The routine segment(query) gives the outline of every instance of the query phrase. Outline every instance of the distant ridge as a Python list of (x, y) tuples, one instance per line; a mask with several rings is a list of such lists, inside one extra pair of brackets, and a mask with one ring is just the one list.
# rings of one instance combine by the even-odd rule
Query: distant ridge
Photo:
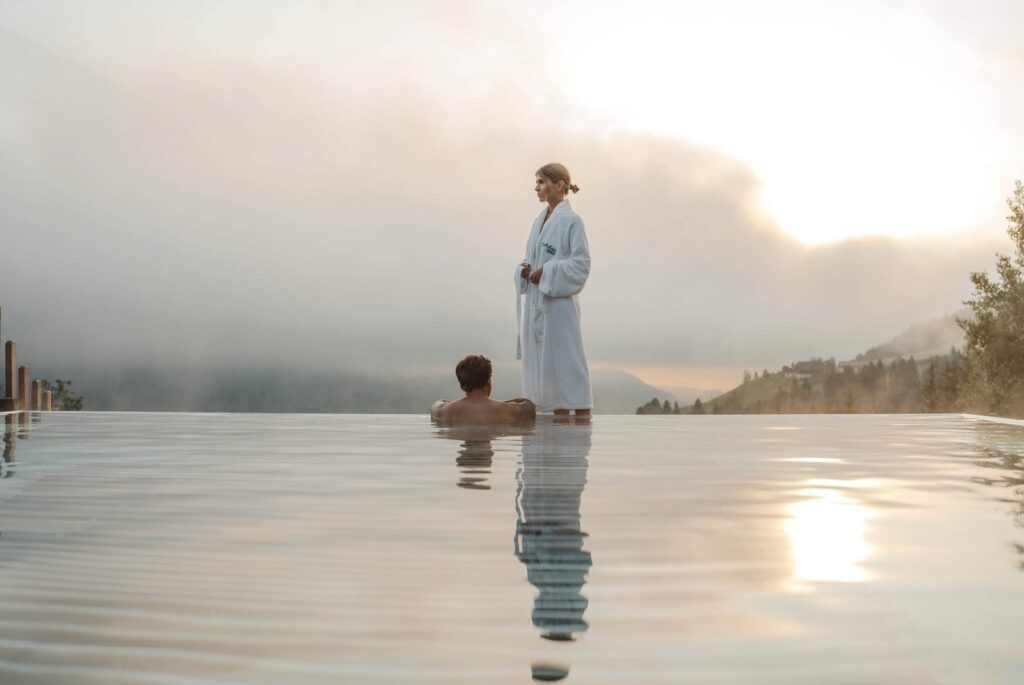
[(960, 312), (927, 320), (913, 325), (887, 342), (873, 347), (855, 357), (854, 361), (864, 361), (885, 360), (900, 356), (905, 357), (914, 356), (919, 359), (948, 353), (951, 347), (962, 348), (964, 341), (963, 331), (956, 322), (956, 316), (964, 317), (969, 315), (969, 310), (961, 310)]
[[(74, 370), (75, 386), (85, 398), (85, 410), (287, 413), (393, 413), (428, 414), (431, 403), (440, 398), (454, 399), (462, 395), (455, 378), (453, 371), (428, 374), (383, 376), (370, 372), (293, 370), (269, 368), (162, 369), (150, 366), (122, 367), (81, 367)], [(649, 385), (626, 371), (597, 369), (592, 372), (596, 414), (632, 414), (636, 406), (655, 396), (675, 398), (662, 389)], [(506, 399), (521, 395), (521, 377), (517, 366), (510, 364), (496, 366), (494, 382), (496, 399)]]
[[(951, 354), (952, 349), (962, 349), (965, 338), (955, 318), (970, 316), (967, 309), (956, 313), (933, 318), (913, 325), (886, 342), (872, 347), (847, 362), (833, 358), (817, 358), (797, 361), (777, 371), (750, 375), (738, 386), (704, 403), (698, 410), (692, 406), (682, 407), (679, 413), (749, 413), (922, 411), (920, 395), (932, 362), (936, 365), (932, 372), (941, 374), (952, 363), (949, 374), (959, 373), (958, 354)], [(950, 377), (943, 381), (933, 380), (932, 383), (955, 383), (957, 379)], [(645, 408), (639, 404), (636, 412)]]

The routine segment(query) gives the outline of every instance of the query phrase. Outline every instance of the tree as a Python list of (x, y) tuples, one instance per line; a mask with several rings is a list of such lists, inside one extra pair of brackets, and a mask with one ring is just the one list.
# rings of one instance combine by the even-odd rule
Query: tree
[(813, 400), (813, 394), (811, 385), (808, 379), (804, 379), (799, 385), (796, 393), (793, 393), (797, 396), (799, 404), (797, 411), (804, 413), (809, 413), (814, 411)]
[(789, 408), (789, 396), (783, 388), (779, 387), (776, 391), (771, 404), (774, 413), (784, 413), (784, 410)]
[(960, 396), (964, 393), (964, 388), (969, 371), (966, 358), (958, 350), (952, 349), (940, 376), (939, 383), (942, 411), (955, 411), (961, 406)]
[(660, 412), (660, 401), (653, 397), (652, 400), (637, 408), (636, 413), (638, 415), (645, 415), (653, 413), (652, 409), (656, 406)]
[(881, 383), (885, 377), (885, 368), (881, 359), (874, 362), (870, 362), (858, 372), (857, 377), (865, 391), (862, 395), (863, 400), (861, 404), (862, 410), (871, 411), (878, 411), (878, 401), (877, 394)]
[(911, 355), (904, 365), (903, 370), (905, 411), (912, 412), (921, 412), (921, 407), (920, 400), (921, 386), (920, 375), (915, 357)]
[(655, 415), (679, 413), (677, 402), (674, 410), (668, 399), (662, 401), (652, 397), (650, 401), (637, 408), (635, 413), (638, 415)]
[(852, 389), (847, 389), (846, 393), (843, 399), (843, 413), (855, 413), (856, 405), (856, 401)]
[(823, 387), (823, 393), (824, 405), (823, 410), (830, 413), (836, 411), (837, 400), (840, 383), (840, 376), (835, 373), (829, 373), (825, 379)]
[(912, 355), (908, 360), (899, 357), (890, 364), (888, 374), (886, 410), (893, 412), (915, 412), (920, 410), (921, 388), (920, 379), (915, 359)]
[(44, 391), (50, 391), (52, 395), (53, 408), (65, 411), (79, 411), (83, 409), (84, 399), (83, 397), (72, 392), (71, 390), (72, 380), (55, 379), (55, 384), (51, 384), (48, 380), (41, 380), (41, 386)]
[(698, 397), (695, 401), (693, 406), (691, 410), (691, 414), (696, 415), (701, 414), (705, 414), (705, 410), (701, 401)]
[(1003, 414), (1024, 415), (1024, 184), (1017, 180), (1013, 196), (1007, 201), (1010, 209), (1008, 233), (1016, 248), (1013, 257), (999, 254), (996, 258), (996, 277), (992, 278), (985, 272), (973, 272), (970, 277), (974, 289), (973, 296), (964, 303), (971, 307), (971, 316), (956, 319), (965, 334), (965, 357), (970, 370), (966, 388), (967, 402), (978, 409)]
[(748, 370), (744, 370), (743, 375), (743, 384), (746, 384), (752, 381), (752, 377)]
[(932, 413), (941, 411), (942, 403), (942, 399), (939, 384), (939, 378), (935, 360), (933, 359), (930, 363), (925, 375), (925, 380), (922, 386), (921, 393), (922, 403), (925, 411)]

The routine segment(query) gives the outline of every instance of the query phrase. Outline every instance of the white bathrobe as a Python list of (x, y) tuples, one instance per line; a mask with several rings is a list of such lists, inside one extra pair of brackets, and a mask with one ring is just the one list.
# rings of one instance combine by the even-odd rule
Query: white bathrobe
[(520, 277), (521, 265), (514, 273), (516, 292), (516, 314), (518, 331), (517, 356), (523, 360), (523, 396), (533, 401), (541, 411), (548, 412), (557, 409), (589, 409), (593, 406), (590, 376), (583, 345), (577, 296), (586, 283), (590, 269), (590, 254), (583, 223), (567, 200), (557, 205), (545, 224), (546, 208), (535, 220), (528, 242), (525, 260), (534, 271), (543, 266), (540, 283), (535, 285)]

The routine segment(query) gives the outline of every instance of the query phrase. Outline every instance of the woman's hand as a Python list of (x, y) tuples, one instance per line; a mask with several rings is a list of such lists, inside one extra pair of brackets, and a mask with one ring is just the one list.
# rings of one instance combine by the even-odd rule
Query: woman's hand
[(531, 273), (530, 273), (528, 277), (530, 282), (535, 284), (539, 284), (543, 271), (543, 267), (541, 267)]
[(530, 275), (530, 270), (531, 268), (529, 262), (524, 262), (520, 265), (522, 266), (520, 274), (522, 279), (528, 279)]

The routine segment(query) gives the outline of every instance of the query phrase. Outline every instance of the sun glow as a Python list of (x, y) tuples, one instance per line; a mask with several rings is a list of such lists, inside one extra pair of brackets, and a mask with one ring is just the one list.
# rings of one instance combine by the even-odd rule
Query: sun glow
[[(922, 17), (884, 5), (859, 4), (854, 12), (826, 5), (790, 7), (790, 13), (774, 5), (673, 7), (628, 18), (600, 13), (558, 46), (575, 66), (566, 87), (577, 108), (577, 126), (643, 130), (714, 148), (749, 165), (762, 182), (762, 210), (785, 232), (810, 245), (865, 235), (907, 236), (975, 229), (992, 213), (995, 220), (1005, 183), (996, 158), (1006, 153), (990, 107), (993, 78), (975, 55), (967, 53)], [(607, 35), (616, 35), (614, 50), (608, 50)]]
[(807, 499), (790, 504), (787, 508), (789, 519), (783, 524), (791, 545), (794, 579), (799, 582), (853, 582), (869, 580), (871, 575), (861, 566), (871, 555), (871, 548), (866, 541), (867, 523), (874, 513), (868, 508), (855, 502), (840, 490), (828, 488), (808, 488), (798, 492)]

